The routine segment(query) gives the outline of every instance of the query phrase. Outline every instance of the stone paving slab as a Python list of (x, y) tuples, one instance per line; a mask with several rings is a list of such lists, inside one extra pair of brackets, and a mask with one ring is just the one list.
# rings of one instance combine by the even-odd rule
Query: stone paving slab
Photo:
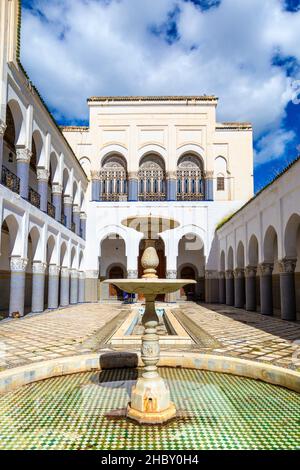
[[(27, 316), (21, 319), (0, 322), (0, 370), (57, 358), (65, 357), (97, 351), (98, 338), (106, 330), (108, 325), (118, 321), (120, 314), (124, 317), (124, 306), (119, 304), (111, 304), (97, 303), (78, 305), (37, 315)], [(277, 318), (263, 316), (257, 313), (250, 313), (243, 310), (221, 305), (201, 305), (191, 302), (180, 304), (179, 309), (191, 320), (208, 335), (215, 339), (210, 346), (203, 348), (196, 345), (191, 348), (187, 346), (178, 348), (182, 350), (193, 350), (193, 352), (218, 354), (263, 362), (300, 371), (300, 324), (281, 320)], [(115, 349), (100, 342), (102, 348)]]
[(300, 326), (299, 322), (289, 322), (276, 318), (262, 315), (255, 312), (248, 312), (244, 310), (217, 304), (209, 305), (211, 304), (200, 305), (190, 302), (180, 305), (180, 309), (191, 319), (204, 330), (222, 344), (222, 348), (210, 349), (212, 353), (264, 362), (300, 371)]

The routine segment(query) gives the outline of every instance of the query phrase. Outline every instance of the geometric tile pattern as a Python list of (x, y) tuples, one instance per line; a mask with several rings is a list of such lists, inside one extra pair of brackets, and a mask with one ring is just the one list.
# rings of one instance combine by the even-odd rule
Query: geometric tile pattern
[(127, 404), (130, 391), (138, 372), (132, 369), (114, 370), (105, 370), (100, 373), (84, 373), (50, 379), (26, 386), (0, 397), (0, 449), (104, 449), (108, 450), (137, 449), (189, 450), (202, 449), (300, 449), (300, 395), (286, 389), (250, 379), (204, 371), (185, 369), (161, 368), (160, 373), (169, 383), (172, 398), (181, 414), (179, 418), (164, 425), (142, 426), (124, 418), (124, 410)]

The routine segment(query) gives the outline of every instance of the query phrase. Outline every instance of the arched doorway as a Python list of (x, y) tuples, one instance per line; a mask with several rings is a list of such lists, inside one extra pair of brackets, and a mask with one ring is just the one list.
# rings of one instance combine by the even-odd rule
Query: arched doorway
[[(123, 279), (125, 276), (124, 268), (120, 265), (116, 265), (109, 268), (107, 276), (108, 279)], [(123, 295), (123, 293), (119, 288), (112, 284), (109, 284), (109, 297), (110, 299), (123, 300), (124, 293)]]
[[(194, 284), (189, 284), (180, 289), (180, 296), (182, 299), (189, 300), (196, 300), (196, 285)], [(197, 280), (197, 276), (195, 267), (191, 266), (185, 266), (181, 268), (180, 273), (180, 278), (183, 279), (190, 279)]]
[[(177, 277), (182, 279), (182, 275), (187, 276), (189, 275), (194, 277), (183, 277), (186, 279), (193, 279), (197, 281), (197, 285), (194, 285), (193, 290), (190, 290), (191, 286), (187, 287), (187, 290), (181, 288), (180, 295), (181, 300), (187, 300), (186, 292), (190, 292), (189, 297), (193, 297), (193, 300), (199, 300), (204, 301), (205, 297), (205, 264), (204, 245), (202, 239), (197, 235), (193, 233), (186, 233), (180, 240), (178, 246), (177, 269)], [(187, 269), (183, 272), (181, 271), (185, 268), (191, 268)]]

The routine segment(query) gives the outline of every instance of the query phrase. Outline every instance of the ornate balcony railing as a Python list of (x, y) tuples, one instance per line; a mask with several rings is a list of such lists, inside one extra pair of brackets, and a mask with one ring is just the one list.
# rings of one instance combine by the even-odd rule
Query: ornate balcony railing
[(52, 203), (48, 202), (47, 205), (47, 211), (48, 215), (55, 219), (55, 207)]
[(2, 168), (1, 183), (5, 186), (12, 191), (18, 193), (19, 195), (20, 189), (20, 180), (18, 177), (5, 167), (3, 166)]
[(61, 224), (65, 226), (66, 226), (66, 217), (63, 213), (61, 216)]
[(180, 201), (203, 201), (204, 199), (204, 194), (202, 193), (177, 193), (177, 200)]
[(102, 194), (101, 195), (101, 200), (104, 201), (111, 201), (118, 202), (127, 201), (127, 194), (109, 193), (104, 193)]
[(148, 192), (150, 193), (145, 193), (139, 194), (139, 201), (162, 201), (166, 200), (166, 194), (161, 192)]
[(74, 222), (73, 221), (71, 225), (71, 229), (75, 234), (76, 232), (76, 226)]
[(40, 208), (40, 194), (33, 189), (34, 188), (29, 188), (28, 195), (28, 201), (33, 205), (38, 208)]

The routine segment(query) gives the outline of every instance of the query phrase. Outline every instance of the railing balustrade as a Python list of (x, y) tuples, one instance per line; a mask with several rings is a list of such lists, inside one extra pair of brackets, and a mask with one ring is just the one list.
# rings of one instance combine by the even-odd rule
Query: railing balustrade
[(1, 181), (2, 184), (12, 191), (19, 194), (20, 192), (20, 179), (13, 173), (4, 166), (2, 166), (2, 170)]
[(29, 188), (28, 195), (28, 201), (34, 206), (38, 208), (40, 208), (40, 194), (32, 188)]

